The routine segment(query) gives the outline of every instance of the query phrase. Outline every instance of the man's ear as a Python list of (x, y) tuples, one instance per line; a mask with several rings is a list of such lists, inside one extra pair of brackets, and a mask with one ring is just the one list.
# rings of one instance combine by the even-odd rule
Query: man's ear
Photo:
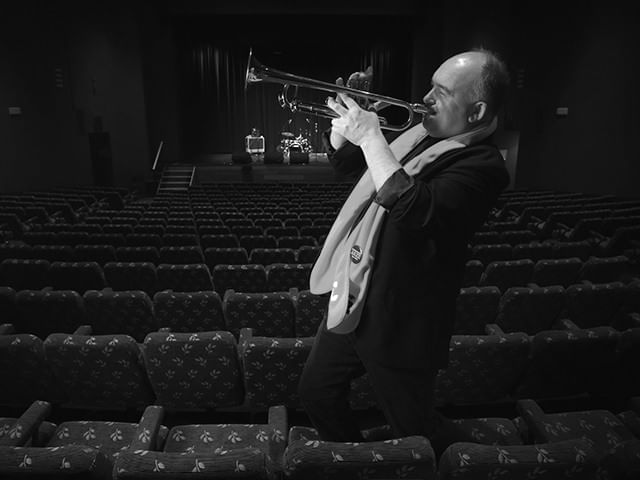
[(483, 101), (479, 101), (474, 103), (470, 114), (468, 117), (468, 123), (476, 123), (482, 121), (485, 117), (487, 113), (487, 103)]

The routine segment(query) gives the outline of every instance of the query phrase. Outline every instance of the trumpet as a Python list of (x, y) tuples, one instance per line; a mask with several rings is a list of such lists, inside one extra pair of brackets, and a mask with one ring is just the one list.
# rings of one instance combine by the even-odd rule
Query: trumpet
[[(268, 67), (260, 63), (253, 55), (252, 49), (250, 49), (245, 78), (245, 90), (249, 84), (265, 82), (270, 83), (282, 84), (283, 88), (277, 98), (282, 108), (287, 108), (293, 112), (300, 112), (330, 118), (335, 118), (339, 115), (325, 105), (308, 102), (301, 102), (297, 97), (298, 88), (306, 88), (333, 93), (344, 93), (355, 99), (360, 99), (371, 103), (369, 110), (377, 112), (389, 106), (395, 106), (405, 109), (407, 113), (407, 119), (401, 124), (390, 124), (387, 119), (379, 115), (380, 127), (387, 130), (396, 131), (403, 131), (413, 124), (414, 114), (425, 114), (430, 112), (424, 104), (406, 102), (392, 97), (371, 93), (366, 91), (338, 85), (296, 75)], [(295, 87), (293, 95), (289, 94), (291, 86)]]

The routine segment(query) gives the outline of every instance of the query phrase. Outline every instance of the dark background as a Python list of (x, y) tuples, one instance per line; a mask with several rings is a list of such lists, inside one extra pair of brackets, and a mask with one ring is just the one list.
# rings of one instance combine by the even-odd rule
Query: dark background
[[(430, 75), (446, 56), (480, 45), (496, 50), (506, 60), (514, 80), (499, 133), (504, 148), (517, 158), (516, 187), (637, 196), (640, 167), (635, 141), (640, 127), (638, 88), (638, 15), (628, 2), (583, 2), (578, 6), (561, 2), (453, 1), (424, 1), (398, 0), (384, 4), (325, 2), (208, 1), (50, 2), (28, 0), (0, 7), (0, 191), (102, 183), (133, 187), (148, 177), (159, 142), (164, 141), (163, 162), (193, 162), (208, 155), (241, 149), (243, 138), (255, 125), (265, 133), (268, 148), (274, 145), (283, 126), (292, 119), (294, 131), (306, 127), (304, 119), (281, 110), (275, 99), (279, 86), (254, 86), (244, 93), (244, 70), (249, 46), (253, 47), (257, 58), (270, 67), (330, 82), (372, 62), (376, 73), (375, 91), (417, 102), (429, 88)], [(98, 152), (110, 165), (96, 165), (92, 158), (92, 148)], [(568, 107), (568, 116), (557, 116), (557, 107)], [(9, 114), (9, 107), (20, 107), (21, 114)]]

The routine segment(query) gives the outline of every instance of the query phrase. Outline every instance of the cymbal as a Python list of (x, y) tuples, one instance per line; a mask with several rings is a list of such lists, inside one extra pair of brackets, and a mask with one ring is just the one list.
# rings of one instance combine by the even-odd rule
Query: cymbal
[(289, 132), (281, 132), (281, 136), (287, 138), (293, 138), (295, 137), (293, 133)]

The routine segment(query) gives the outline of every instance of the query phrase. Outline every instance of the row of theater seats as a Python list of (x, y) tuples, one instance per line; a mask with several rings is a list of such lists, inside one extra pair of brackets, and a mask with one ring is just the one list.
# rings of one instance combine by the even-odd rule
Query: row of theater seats
[(267, 234), (248, 229), (255, 227), (247, 227), (242, 231), (235, 230), (228, 232), (224, 228), (208, 229), (208, 233), (200, 235), (195, 234), (177, 233), (173, 234), (137, 233), (128, 234), (104, 233), (42, 232), (30, 232), (23, 235), (21, 241), (29, 245), (60, 245), (64, 246), (81, 245), (111, 245), (116, 248), (126, 246), (152, 246), (158, 248), (170, 246), (195, 246), (204, 249), (211, 247), (243, 247), (249, 251), (255, 248), (296, 248), (301, 245), (310, 245), (314, 246), (323, 241), (329, 230), (329, 226), (310, 227), (302, 235), (289, 228), (273, 229)]
[(635, 278), (640, 272), (625, 254), (611, 257), (591, 257), (584, 261), (577, 257), (533, 260), (529, 259), (509, 260), (495, 260), (485, 264), (479, 260), (469, 260), (465, 267), (464, 286), (496, 286), (503, 291), (514, 286), (525, 286), (529, 284), (535, 284), (541, 286), (557, 285), (566, 286), (581, 282), (592, 282), (601, 283), (619, 281), (627, 283)]
[(266, 265), (273, 263), (310, 263), (314, 262), (320, 250), (311, 240), (307, 241), (301, 237), (289, 237), (291, 247), (276, 247), (272, 248), (252, 246), (241, 247), (237, 239), (225, 236), (216, 240), (217, 246), (165, 246), (159, 247), (152, 245), (135, 246), (91, 245), (79, 244), (74, 247), (70, 245), (28, 245), (17, 242), (7, 242), (0, 245), (0, 261), (10, 258), (19, 259), (37, 259), (68, 262), (94, 261), (102, 265), (111, 262), (148, 262), (158, 265), (163, 263), (170, 264), (206, 263), (211, 268), (218, 264), (243, 264), (252, 263)]
[[(82, 294), (87, 290), (109, 288), (116, 290), (141, 290), (151, 295), (163, 290), (186, 291), (201, 291), (214, 290), (222, 295), (229, 289), (244, 292), (263, 292), (286, 291), (291, 288), (308, 289), (310, 271), (319, 249), (258, 250), (249, 257), (244, 249), (207, 249), (207, 264), (196, 258), (186, 258), (185, 247), (177, 247), (169, 253), (183, 258), (173, 258), (180, 263), (155, 263), (141, 259), (128, 262), (106, 262), (103, 266), (95, 261), (52, 261), (41, 259), (5, 259), (0, 262), (0, 286), (7, 286), (17, 290), (51, 288), (57, 290), (75, 290)], [(622, 255), (614, 257), (593, 257), (583, 262), (579, 258), (530, 260), (493, 261), (486, 265), (478, 260), (469, 260), (465, 267), (463, 286), (496, 286), (502, 293), (513, 286), (548, 286), (559, 285), (565, 287), (581, 282), (604, 283), (620, 281), (629, 284), (638, 275), (627, 257)], [(290, 260), (307, 260), (307, 263), (294, 263)], [(251, 259), (262, 263), (247, 263)], [(189, 263), (182, 263), (186, 260), (194, 260)]]
[[(150, 295), (140, 290), (114, 291), (110, 289), (88, 290), (82, 295), (73, 290), (15, 290), (9, 287), (0, 287), (0, 304), (3, 322), (13, 323), (18, 332), (35, 334), (41, 338), (55, 332), (70, 333), (80, 325), (89, 324), (97, 334), (129, 334), (140, 342), (150, 332), (166, 327), (175, 332), (195, 332), (215, 330), (228, 330), (237, 338), (241, 327), (251, 327), (259, 335), (278, 337), (302, 337), (314, 335), (326, 311), (327, 297), (313, 294), (308, 290), (251, 293), (229, 290), (222, 296), (215, 291), (181, 292), (166, 290)], [(620, 282), (575, 284), (565, 288), (559, 285), (547, 287), (511, 287), (503, 293), (495, 286), (462, 288), (457, 297), (455, 318), (453, 330), (455, 334), (482, 334), (487, 324), (495, 323), (506, 332), (523, 332), (530, 335), (561, 326), (569, 321), (581, 328), (609, 326), (622, 330), (640, 325), (640, 280), (626, 284)]]
[(261, 335), (279, 337), (305, 337), (314, 335), (323, 317), (328, 300), (327, 296), (312, 295), (308, 290), (299, 291), (260, 293), (242, 293), (228, 290), (223, 298), (216, 291), (188, 292), (161, 291), (151, 297), (142, 291), (89, 290), (82, 295), (70, 290), (53, 291), (29, 290), (16, 291), (7, 287), (0, 287), (0, 307), (2, 311), (2, 321), (13, 324), (17, 332), (33, 334), (43, 339), (52, 333), (71, 333), (81, 325), (90, 325), (95, 334), (128, 334), (141, 343), (147, 334), (162, 328), (168, 328), (174, 332), (196, 332), (220, 330), (230, 331), (237, 340), (241, 328), (248, 327), (255, 329)]
[(313, 428), (290, 424), (284, 406), (272, 406), (264, 423), (190, 424), (165, 425), (166, 411), (162, 406), (148, 405), (137, 422), (68, 421), (58, 424), (50, 422), (51, 404), (36, 400), (18, 417), (0, 418), (0, 427), (9, 434), (0, 438), (0, 475), (43, 479), (60, 478), (61, 471), (83, 478), (105, 479), (208, 478), (299, 479), (303, 480), (404, 479), (476, 480), (480, 478), (538, 479), (553, 480), (558, 478), (620, 480), (637, 480), (640, 470), (640, 398), (631, 398), (626, 409), (616, 412), (600, 409), (547, 412), (533, 399), (518, 400), (516, 418), (488, 417), (456, 419), (450, 424), (451, 438), (445, 442), (418, 435), (395, 438), (385, 425), (363, 430), (364, 443), (322, 441)]
[(109, 262), (103, 268), (96, 262), (50, 262), (46, 260), (6, 259), (0, 263), (0, 286), (7, 286), (17, 290), (51, 288), (55, 290), (74, 290), (82, 294), (87, 291), (108, 288), (116, 290), (142, 290), (152, 295), (158, 291), (169, 290), (182, 292), (215, 291), (222, 295), (229, 289), (244, 292), (267, 292), (286, 291), (291, 288), (308, 289), (312, 264), (286, 263), (275, 263), (264, 266), (260, 264), (217, 264), (211, 271), (205, 263), (187, 264), (161, 264), (157, 266), (147, 262)]
[[(10, 387), (0, 390), (0, 405), (24, 406), (35, 399), (43, 399), (64, 407), (83, 409), (114, 409), (137, 408), (153, 402), (178, 411), (232, 407), (245, 411), (262, 411), (271, 406), (280, 404), (300, 409), (297, 388), (300, 375), (313, 343), (314, 337), (292, 338), (255, 336), (250, 328), (241, 329), (238, 341), (229, 331), (190, 332), (186, 333), (159, 331), (146, 334), (143, 344), (125, 334), (91, 335), (91, 326), (81, 326), (73, 333), (53, 333), (43, 340), (33, 335), (13, 333), (13, 326), (5, 323), (0, 336), (0, 382)], [(640, 327), (618, 331), (609, 326), (584, 329), (547, 330), (530, 336), (521, 332), (505, 333), (496, 325), (488, 325), (486, 335), (454, 335), (450, 342), (448, 367), (439, 372), (436, 383), (436, 404), (440, 406), (478, 406), (510, 403), (522, 398), (548, 399), (587, 395), (618, 401), (632, 395), (640, 395)], [(356, 410), (376, 407), (375, 397), (366, 375), (353, 381), (351, 403)]]
[(554, 328), (568, 320), (582, 328), (590, 328), (600, 326), (611, 326), (619, 330), (640, 325), (640, 280), (626, 284), (619, 282), (597, 283), (585, 282), (564, 287), (560, 285), (546, 286), (511, 287), (502, 291), (494, 286), (462, 288), (457, 298), (456, 313), (454, 328), (455, 334), (480, 334), (487, 324), (496, 323), (506, 332), (521, 332), (532, 334)]

